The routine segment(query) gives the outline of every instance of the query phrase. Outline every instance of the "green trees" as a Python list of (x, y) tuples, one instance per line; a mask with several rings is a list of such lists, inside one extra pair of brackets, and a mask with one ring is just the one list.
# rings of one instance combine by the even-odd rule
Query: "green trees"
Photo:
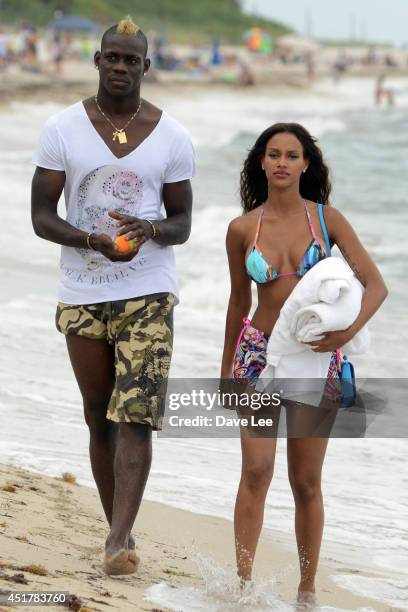
[(242, 13), (239, 0), (26, 0), (20, 3), (13, 0), (3, 0), (0, 4), (0, 22), (11, 24), (18, 19), (27, 19), (38, 26), (44, 26), (53, 18), (55, 10), (60, 10), (66, 13), (76, 13), (100, 23), (102, 27), (112, 24), (127, 14), (131, 14), (134, 19), (144, 30), (161, 29), (168, 33), (171, 38), (180, 42), (203, 42), (219, 36), (224, 42), (236, 43), (240, 41), (243, 31), (255, 25), (265, 28), (272, 35), (281, 34), (288, 31), (279, 24), (256, 17), (249, 16)]

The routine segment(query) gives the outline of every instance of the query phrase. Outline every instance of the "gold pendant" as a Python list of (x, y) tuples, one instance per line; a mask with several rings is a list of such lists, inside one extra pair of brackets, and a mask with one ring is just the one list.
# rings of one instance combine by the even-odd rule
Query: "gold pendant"
[(121, 144), (125, 144), (127, 143), (127, 139), (126, 134), (123, 130), (115, 130), (117, 131), (113, 132), (113, 141), (115, 141), (117, 137), (119, 142)]

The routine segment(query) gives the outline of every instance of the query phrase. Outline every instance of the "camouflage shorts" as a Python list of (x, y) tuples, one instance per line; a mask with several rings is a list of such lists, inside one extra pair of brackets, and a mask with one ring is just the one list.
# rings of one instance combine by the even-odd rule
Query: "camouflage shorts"
[(172, 351), (173, 335), (173, 318), (174, 296), (169, 293), (161, 293), (133, 299), (86, 305), (72, 305), (58, 303), (56, 317), (57, 330), (66, 335), (78, 335), (92, 339), (105, 339), (114, 346), (116, 382), (108, 408), (107, 418), (116, 422), (134, 422), (148, 425), (156, 430), (161, 429), (164, 412), (167, 381)]

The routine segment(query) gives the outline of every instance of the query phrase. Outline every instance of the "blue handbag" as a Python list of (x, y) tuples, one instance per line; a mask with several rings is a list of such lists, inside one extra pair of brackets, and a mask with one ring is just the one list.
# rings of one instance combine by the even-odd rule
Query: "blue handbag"
[(355, 404), (356, 396), (356, 386), (354, 368), (352, 363), (348, 360), (347, 356), (343, 356), (340, 365), (340, 369), (339, 376), (341, 383), (341, 389), (342, 393), (341, 402), (341, 406), (347, 408), (351, 407)]
[[(341, 398), (340, 403), (341, 407), (349, 408), (353, 406), (355, 403), (357, 393), (354, 368), (352, 363), (348, 359), (346, 355), (341, 355), (340, 351), (337, 349), (338, 361), (337, 369), (341, 387)], [(318, 203), (318, 209), (319, 217), (325, 241), (327, 254), (331, 257), (331, 248), (328, 234), (325, 222), (322, 203)]]

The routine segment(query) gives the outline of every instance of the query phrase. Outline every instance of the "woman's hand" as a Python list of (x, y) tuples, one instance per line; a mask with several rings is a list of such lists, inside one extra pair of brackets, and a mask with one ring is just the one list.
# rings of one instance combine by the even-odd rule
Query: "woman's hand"
[(348, 330), (338, 331), (328, 332), (323, 335), (322, 339), (307, 343), (303, 343), (309, 346), (315, 352), (323, 353), (326, 352), (332, 352), (340, 348), (349, 341), (350, 341), (353, 336)]
[(148, 221), (131, 216), (122, 214), (115, 211), (110, 211), (109, 214), (112, 218), (118, 220), (118, 230), (117, 235), (126, 235), (127, 240), (136, 239), (139, 247), (153, 236), (153, 230), (152, 226)]

